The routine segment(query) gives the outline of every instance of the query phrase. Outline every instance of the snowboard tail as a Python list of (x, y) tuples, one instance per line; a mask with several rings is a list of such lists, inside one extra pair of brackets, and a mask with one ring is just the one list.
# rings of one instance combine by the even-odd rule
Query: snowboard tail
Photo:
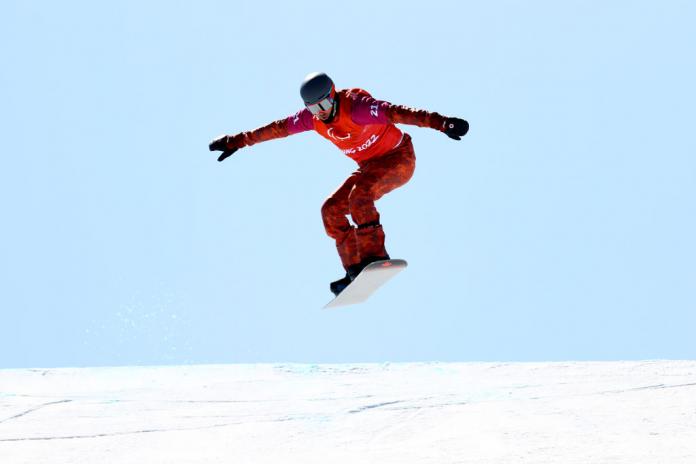
[(330, 308), (361, 303), (365, 301), (378, 289), (397, 274), (407, 267), (407, 261), (400, 259), (392, 259), (374, 262), (365, 267), (355, 279), (335, 298), (324, 307), (325, 309)]

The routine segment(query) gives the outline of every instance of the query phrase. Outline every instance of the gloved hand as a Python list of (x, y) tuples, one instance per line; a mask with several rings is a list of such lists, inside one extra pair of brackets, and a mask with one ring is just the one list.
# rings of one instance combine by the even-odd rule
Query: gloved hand
[(469, 129), (469, 125), (467, 121), (459, 118), (446, 118), (443, 131), (447, 136), (453, 139), (458, 140), (467, 133)]
[(233, 154), (240, 148), (236, 142), (234, 136), (223, 135), (210, 142), (209, 147), (209, 151), (221, 151), (223, 152), (218, 158), (219, 163)]

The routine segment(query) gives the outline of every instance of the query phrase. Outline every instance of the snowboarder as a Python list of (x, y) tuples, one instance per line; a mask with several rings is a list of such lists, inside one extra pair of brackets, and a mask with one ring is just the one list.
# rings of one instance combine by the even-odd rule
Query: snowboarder
[[(405, 184), (411, 177), (415, 168), (415, 155), (410, 135), (395, 127), (397, 123), (427, 127), (441, 131), (456, 141), (466, 134), (469, 128), (468, 122), (459, 118), (443, 116), (437, 113), (392, 104), (388, 102), (374, 99), (367, 91), (357, 88), (336, 90), (333, 81), (324, 73), (310, 73), (303, 81), (299, 91), (306, 107), (296, 114), (251, 131), (218, 137), (209, 144), (210, 151), (223, 151), (217, 161), (222, 161), (241, 148), (310, 130), (314, 130), (337, 146), (343, 153), (356, 161), (359, 167), (323, 204), (321, 212), (326, 233), (334, 240), (346, 275), (330, 284), (331, 291), (337, 296), (370, 263), (389, 258), (385, 245), (385, 236), (375, 202), (387, 193)], [(351, 217), (353, 224), (346, 218)]]

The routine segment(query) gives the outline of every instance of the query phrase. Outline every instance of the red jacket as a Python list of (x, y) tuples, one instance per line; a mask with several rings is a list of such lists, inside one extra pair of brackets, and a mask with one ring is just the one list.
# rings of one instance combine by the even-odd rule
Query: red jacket
[(314, 130), (337, 146), (343, 153), (360, 163), (368, 159), (385, 153), (396, 147), (402, 140), (403, 134), (395, 125), (387, 121), (380, 121), (370, 113), (378, 114), (379, 105), (370, 105), (372, 109), (363, 103), (362, 97), (370, 98), (370, 94), (360, 89), (352, 89), (338, 92), (336, 97), (337, 101), (337, 112), (330, 122), (325, 122), (317, 118), (312, 119)]
[(337, 146), (343, 153), (360, 163), (368, 159), (387, 153), (399, 144), (404, 134), (393, 124), (400, 123), (432, 128), (438, 130), (444, 130), (445, 117), (437, 113), (400, 106), (372, 98), (367, 91), (360, 89), (345, 89), (337, 92), (337, 113), (330, 122), (321, 121), (305, 108), (294, 115), (271, 123), (257, 129), (239, 134), (235, 138), (235, 144), (241, 147), (306, 131), (314, 130)]

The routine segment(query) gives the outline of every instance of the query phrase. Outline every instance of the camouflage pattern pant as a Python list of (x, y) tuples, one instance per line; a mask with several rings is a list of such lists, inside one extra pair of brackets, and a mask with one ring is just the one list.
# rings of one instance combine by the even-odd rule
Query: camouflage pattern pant
[[(344, 268), (358, 264), (365, 259), (387, 256), (385, 245), (385, 236), (380, 221), (380, 216), (374, 203), (387, 193), (407, 183), (413, 175), (415, 168), (415, 155), (410, 136), (405, 133), (402, 142), (392, 150), (383, 155), (366, 160), (322, 205), (322, 217), (327, 234), (336, 241), (336, 246)], [(351, 216), (354, 226), (347, 219), (347, 215)]]

